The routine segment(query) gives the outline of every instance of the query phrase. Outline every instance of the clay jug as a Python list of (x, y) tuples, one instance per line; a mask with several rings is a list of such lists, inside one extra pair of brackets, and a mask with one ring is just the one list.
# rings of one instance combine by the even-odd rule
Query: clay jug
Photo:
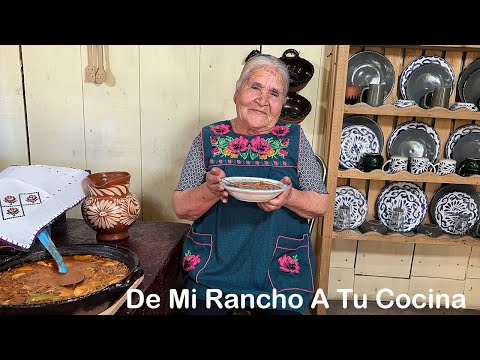
[(125, 239), (129, 236), (128, 231), (133, 225), (138, 217), (140, 212), (140, 202), (138, 198), (129, 191), (130, 179), (130, 174), (127, 172), (102, 172), (88, 175), (86, 181), (90, 195), (86, 197), (82, 204), (81, 209), (83, 218), (90, 227), (97, 232), (97, 240), (109, 241)]

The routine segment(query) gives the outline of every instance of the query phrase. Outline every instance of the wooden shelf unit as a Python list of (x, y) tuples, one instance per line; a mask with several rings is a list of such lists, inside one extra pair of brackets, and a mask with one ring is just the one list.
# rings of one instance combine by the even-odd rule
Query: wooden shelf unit
[[(417, 106), (406, 108), (398, 108), (393, 105), (394, 101), (400, 98), (398, 86), (402, 70), (413, 60), (422, 55), (434, 55), (442, 57), (451, 64), (455, 74), (455, 87), (450, 99), (450, 105), (456, 101), (456, 87), (461, 71), (473, 61), (480, 57), (480, 45), (404, 45), (358, 46), (341, 45), (333, 47), (325, 135), (324, 152), (322, 156), (326, 162), (328, 171), (325, 184), (330, 197), (331, 208), (322, 219), (320, 236), (316, 243), (315, 254), (316, 265), (315, 284), (327, 295), (330, 265), (330, 256), (333, 239), (431, 244), (457, 246), (480, 246), (480, 240), (469, 236), (451, 236), (447, 234), (434, 238), (419, 234), (408, 234), (392, 233), (385, 235), (371, 232), (363, 234), (357, 230), (349, 230), (338, 232), (333, 228), (334, 208), (336, 186), (349, 185), (358, 189), (366, 195), (368, 202), (368, 219), (376, 219), (375, 202), (378, 194), (391, 181), (411, 181), (417, 183), (426, 193), (429, 203), (434, 194), (445, 184), (469, 184), (480, 190), (480, 176), (462, 177), (456, 174), (441, 176), (431, 173), (416, 175), (403, 171), (392, 175), (378, 169), (367, 174), (357, 169), (339, 170), (340, 142), (343, 118), (352, 115), (365, 115), (375, 120), (382, 130), (385, 144), (381, 153), (387, 161), (386, 143), (391, 133), (398, 125), (411, 120), (424, 122), (434, 127), (440, 138), (441, 148), (439, 159), (445, 157), (445, 144), (450, 134), (457, 128), (465, 124), (480, 123), (480, 113), (463, 109), (454, 111), (442, 108), (424, 109)], [(363, 103), (352, 105), (345, 105), (345, 91), (347, 80), (348, 61), (351, 55), (364, 50), (371, 50), (384, 54), (391, 62), (395, 71), (395, 83), (391, 93), (382, 106), (372, 107)], [(316, 314), (326, 314), (326, 309), (322, 306), (317, 306)], [(429, 213), (422, 223), (432, 223)]]

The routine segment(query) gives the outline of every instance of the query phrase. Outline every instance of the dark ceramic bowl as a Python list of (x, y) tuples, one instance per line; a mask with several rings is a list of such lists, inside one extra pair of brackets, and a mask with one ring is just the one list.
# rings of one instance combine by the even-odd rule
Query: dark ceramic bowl
[(311, 105), (309, 101), (301, 95), (294, 93), (288, 93), (286, 102), (281, 111), (280, 120), (295, 123), (299, 123), (304, 120), (306, 116), (310, 113), (311, 109)]
[(289, 71), (290, 79), (289, 92), (296, 92), (302, 89), (306, 86), (313, 76), (314, 72), (314, 66), (310, 62), (303, 58), (299, 57), (299, 53), (294, 49), (289, 49), (284, 51), (283, 55), (280, 59), (286, 64)]
[(437, 225), (435, 224), (420, 224), (422, 225), (418, 225), (415, 229), (415, 233), (420, 234), (424, 234), (430, 237), (437, 237), (442, 235), (443, 233), (442, 229)]
[(360, 231), (363, 233), (372, 232), (376, 232), (385, 235), (388, 233), (388, 229), (381, 221), (377, 220), (367, 220), (362, 223), (360, 227)]

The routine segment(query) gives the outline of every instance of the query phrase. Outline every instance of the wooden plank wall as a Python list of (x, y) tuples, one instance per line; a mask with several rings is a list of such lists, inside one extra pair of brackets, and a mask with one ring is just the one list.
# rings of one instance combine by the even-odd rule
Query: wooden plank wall
[(23, 96), (19, 46), (15, 45), (0, 46), (0, 147), (0, 170), (12, 164), (23, 165), (28, 165), (28, 153), (26, 127)]
[[(237, 46), (208, 46), (200, 45), (160, 46), (116, 45), (108, 47), (110, 66), (116, 80), (115, 86), (86, 83), (84, 77), (88, 59), (85, 45), (46, 46), (42, 45), (0, 46), (0, 102), (0, 171), (12, 164), (29, 164), (28, 149), (31, 155), (31, 164), (43, 164), (84, 168), (93, 172), (123, 170), (131, 173), (131, 189), (142, 201), (142, 220), (178, 221), (171, 208), (170, 199), (179, 179), (182, 165), (192, 141), (202, 126), (215, 121), (231, 118), (236, 114), (233, 99), (235, 84), (247, 56), (254, 48), (279, 56), (287, 49), (293, 48), (315, 65), (315, 76), (302, 92), (312, 104), (312, 111), (302, 124), (310, 141), (319, 148), (320, 129), (324, 126), (320, 113), (325, 111), (325, 99), (321, 96), (325, 77), (321, 74), (330, 67), (324, 63), (323, 46), (297, 45), (264, 45), (254, 44)], [(23, 97), (20, 55), (23, 59), (25, 103)], [(68, 212), (68, 217), (82, 217), (78, 207)]]

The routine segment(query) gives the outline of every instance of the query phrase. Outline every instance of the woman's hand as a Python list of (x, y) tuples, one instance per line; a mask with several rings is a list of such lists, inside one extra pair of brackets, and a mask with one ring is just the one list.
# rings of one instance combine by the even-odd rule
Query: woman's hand
[(289, 199), (293, 191), (291, 179), (287, 175), (280, 181), (285, 184), (288, 185), (288, 189), (284, 191), (274, 198), (266, 202), (257, 203), (260, 208), (265, 211), (268, 212), (274, 211), (279, 209), (285, 205)]
[(206, 184), (208, 189), (219, 198), (223, 203), (227, 203), (228, 193), (220, 181), (226, 176), (225, 172), (221, 169), (214, 166), (206, 175)]

